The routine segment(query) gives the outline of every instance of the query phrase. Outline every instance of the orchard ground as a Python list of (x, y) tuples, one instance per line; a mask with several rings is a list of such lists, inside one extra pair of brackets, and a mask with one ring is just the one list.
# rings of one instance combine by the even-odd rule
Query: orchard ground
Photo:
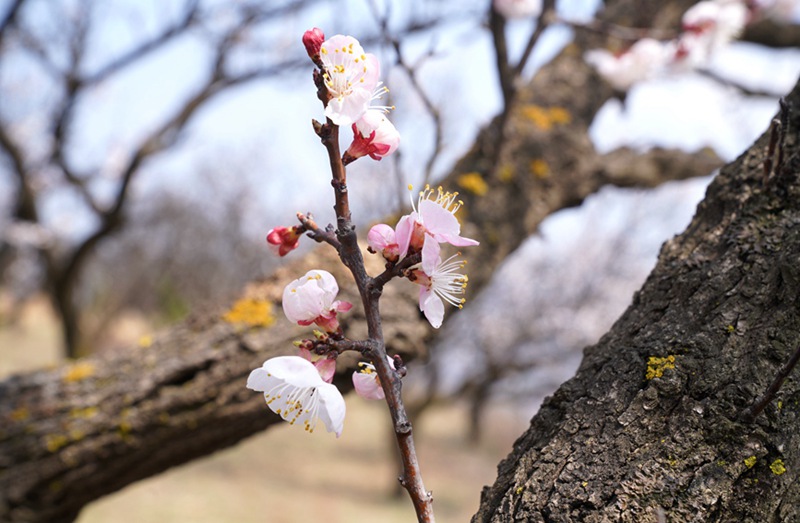
[[(77, 523), (102, 523), (119, 520), (122, 514), (126, 523), (174, 522), (211, 523), (291, 523), (317, 520), (335, 523), (359, 521), (404, 522), (414, 520), (414, 512), (405, 492), (398, 493), (397, 481), (399, 462), (395, 455), (387, 411), (381, 402), (369, 402), (351, 394), (346, 397), (348, 411), (342, 436), (338, 440), (321, 426), (310, 436), (297, 427), (280, 425), (227, 450), (132, 485), (85, 508)], [(436, 517), (440, 523), (468, 521), (478, 507), (481, 488), (495, 480), (497, 462), (508, 454), (515, 439), (527, 425), (527, 420), (510, 407), (496, 405), (487, 410), (482, 442), (474, 446), (466, 442), (468, 416), (466, 405), (452, 404), (431, 407), (415, 426), (415, 436), (426, 487), (434, 493)], [(46, 300), (38, 298), (24, 308), (15, 325), (0, 325), (0, 380), (10, 374), (58, 364), (58, 329)], [(132, 317), (118, 320), (113, 331), (116, 343), (133, 347), (149, 327), (141, 320)]]

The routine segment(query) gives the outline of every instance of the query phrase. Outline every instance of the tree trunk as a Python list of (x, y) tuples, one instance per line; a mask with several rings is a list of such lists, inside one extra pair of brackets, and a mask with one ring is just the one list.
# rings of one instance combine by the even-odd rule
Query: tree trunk
[[(770, 132), (716, 176), (687, 231), (664, 245), (656, 267), (623, 316), (597, 345), (586, 348), (578, 373), (545, 402), (508, 457), (499, 465), (497, 482), (484, 490), (479, 510), (472, 522), (656, 522), (660, 511), (668, 522), (800, 522), (800, 382), (795, 371), (775, 399), (753, 423), (744, 423), (740, 414), (764, 392), (779, 370), (800, 344), (800, 111), (790, 112), (782, 166), (768, 179), (763, 172)], [(796, 87), (787, 99), (793, 108), (800, 108), (800, 88)]]

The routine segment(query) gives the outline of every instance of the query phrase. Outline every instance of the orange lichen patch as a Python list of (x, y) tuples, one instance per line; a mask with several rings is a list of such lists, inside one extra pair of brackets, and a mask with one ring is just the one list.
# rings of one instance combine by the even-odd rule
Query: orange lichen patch
[(138, 342), (138, 346), (145, 349), (151, 347), (153, 343), (153, 337), (150, 335), (144, 335), (139, 338)]
[(250, 298), (243, 298), (236, 302), (229, 311), (222, 316), (223, 320), (230, 323), (244, 324), (255, 327), (269, 327), (275, 322), (275, 318), (272, 312), (272, 304), (267, 301)]
[(531, 121), (536, 127), (544, 131), (549, 131), (556, 125), (567, 124), (571, 122), (571, 115), (568, 110), (562, 107), (553, 107), (547, 108), (531, 104), (522, 107), (521, 111), (524, 117)]
[(15, 422), (25, 421), (30, 417), (30, 413), (27, 407), (22, 406), (16, 409), (10, 413), (10, 419)]
[(93, 376), (95, 373), (96, 369), (94, 364), (87, 361), (86, 361), (73, 364), (66, 369), (63, 378), (65, 382), (77, 382)]
[(456, 181), (460, 187), (469, 192), (478, 196), (483, 196), (488, 192), (489, 187), (479, 172), (471, 172), (459, 176)]
[(543, 179), (549, 177), (550, 173), (550, 169), (548, 164), (545, 160), (539, 159), (534, 159), (530, 165), (530, 169), (533, 175), (539, 179)]
[(676, 359), (674, 355), (670, 355), (666, 357), (657, 357), (653, 356), (648, 359), (645, 379), (649, 380), (662, 377), (665, 371), (666, 370), (675, 368), (675, 363)]
[(513, 179), (515, 174), (514, 170), (512, 166), (508, 164), (503, 164), (500, 168), (498, 172), (498, 177), (500, 181), (505, 183), (509, 182)]

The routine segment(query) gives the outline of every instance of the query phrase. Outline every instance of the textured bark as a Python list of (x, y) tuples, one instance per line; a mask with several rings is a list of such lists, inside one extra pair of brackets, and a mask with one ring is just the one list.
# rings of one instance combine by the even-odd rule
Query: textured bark
[[(763, 167), (768, 141), (767, 134), (715, 178), (687, 231), (664, 245), (657, 265), (625, 313), (599, 343), (586, 349), (578, 374), (549, 398), (499, 468), (496, 483), (484, 491), (474, 522), (656, 522), (661, 509), (669, 522), (800, 522), (800, 382), (795, 371), (774, 400), (752, 425), (741, 421), (741, 413), (761, 395), (800, 343), (800, 184), (800, 112), (794, 110), (789, 120), (784, 167), (767, 182)], [(788, 97), (795, 108), (800, 107), (800, 87)]]
[[(269, 357), (291, 352), (291, 342), (307, 332), (280, 320), (270, 327), (243, 329), (216, 317), (187, 321), (160, 335), (151, 346), (134, 348), (123, 354), (93, 356), (60, 368), (13, 377), (0, 384), (0, 521), (50, 522), (71, 521), (86, 503), (131, 483), (233, 444), (279, 421), (264, 408), (262, 397), (244, 388), (247, 373)], [(526, 238), (548, 214), (576, 204), (606, 184), (653, 186), (665, 181), (707, 174), (720, 163), (713, 154), (655, 150), (639, 156), (625, 149), (603, 157), (593, 150), (587, 130), (597, 111), (613, 93), (582, 61), (582, 49), (599, 43), (581, 37), (544, 68), (522, 92), (505, 123), (503, 151), (496, 155), (497, 123), (491, 124), (477, 137), (475, 146), (442, 183), (449, 188), (463, 186), (465, 235), (481, 240), (482, 246), (469, 254), (471, 290), (479, 289), (489, 278), (494, 268)], [(388, 285), (381, 305), (388, 349), (407, 358), (424, 357), (426, 341), (434, 334), (419, 317), (413, 286), (401, 283)], [(282, 286), (309, 268), (324, 267), (334, 273), (343, 269), (325, 249), (293, 262), (266, 281), (253, 285), (245, 294), (271, 302), (278, 312)], [(642, 26), (654, 20), (674, 25), (687, 2), (634, 2), (629, 0), (609, 3), (607, 14), (621, 23)], [(366, 337), (364, 318), (353, 313), (345, 330), (354, 340)], [(346, 361), (342, 361), (336, 378), (343, 390), (350, 387)], [(489, 189), (485, 194), (467, 181), (480, 176)], [(343, 271), (338, 273), (345, 292), (353, 292)]]

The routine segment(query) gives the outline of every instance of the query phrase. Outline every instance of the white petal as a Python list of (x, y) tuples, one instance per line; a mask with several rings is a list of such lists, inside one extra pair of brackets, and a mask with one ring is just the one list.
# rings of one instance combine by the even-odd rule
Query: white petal
[(318, 414), (320, 418), (325, 425), (328, 432), (334, 432), (338, 438), (341, 434), (343, 429), (343, 424), (346, 411), (346, 407), (344, 399), (340, 392), (333, 384), (324, 383), (317, 388), (322, 404)]
[(247, 388), (257, 391), (263, 392), (272, 386), (271, 382), (272, 380), (267, 371), (262, 368), (259, 368), (252, 371), (249, 376), (247, 382)]
[(263, 369), (276, 378), (298, 388), (317, 387), (320, 383), (325, 383), (320, 376), (316, 368), (310, 361), (298, 356), (280, 356), (267, 360), (263, 365)]

